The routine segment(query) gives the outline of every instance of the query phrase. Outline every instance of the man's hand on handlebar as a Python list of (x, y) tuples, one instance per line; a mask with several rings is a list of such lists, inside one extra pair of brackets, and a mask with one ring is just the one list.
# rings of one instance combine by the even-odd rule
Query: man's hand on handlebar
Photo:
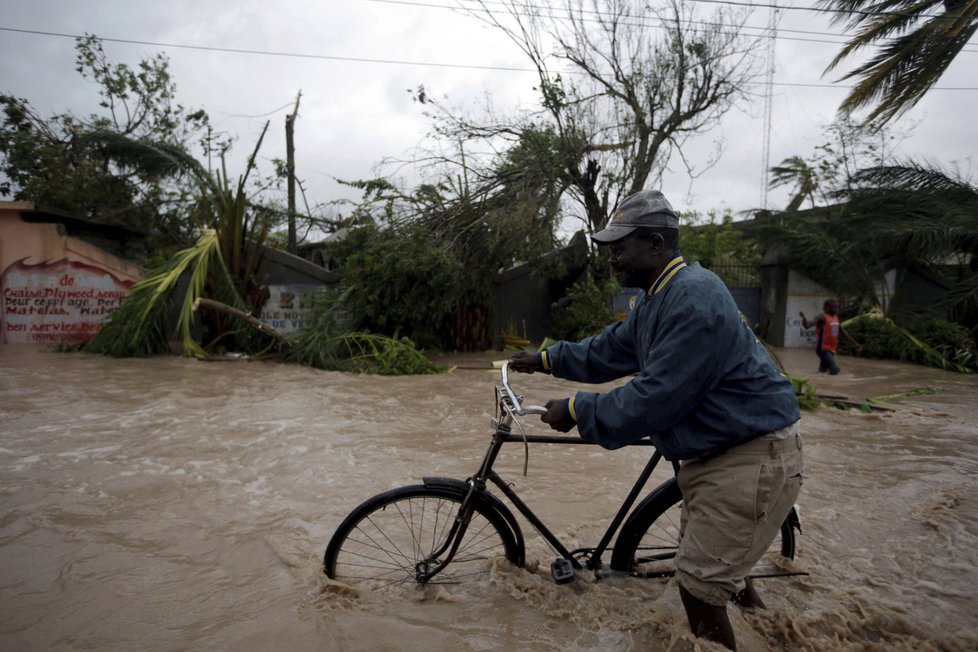
[(539, 371), (543, 371), (540, 354), (522, 351), (513, 355), (508, 359), (509, 369), (523, 373), (533, 373)]
[(545, 423), (549, 424), (552, 429), (562, 432), (568, 432), (576, 426), (576, 422), (569, 412), (568, 407), (568, 399), (551, 399), (546, 403), (547, 413), (541, 416), (541, 420)]

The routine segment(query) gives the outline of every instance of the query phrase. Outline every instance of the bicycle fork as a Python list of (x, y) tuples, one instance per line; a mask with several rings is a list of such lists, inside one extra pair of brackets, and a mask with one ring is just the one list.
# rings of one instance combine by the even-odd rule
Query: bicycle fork
[[(473, 497), (477, 491), (475, 479), (470, 479), (468, 492), (443, 543), (428, 556), (417, 563), (415, 567), (417, 581), (421, 584), (425, 584), (444, 569), (453, 560), (464, 537), (474, 512)], [(448, 554), (442, 560), (441, 557), (447, 550)], [(484, 481), (482, 487), (483, 491), (485, 487)]]
[[(509, 424), (500, 422), (495, 425), (492, 444), (486, 454), (479, 472), (468, 480), (468, 490), (462, 502), (452, 526), (441, 545), (428, 556), (417, 563), (415, 568), (417, 581), (421, 584), (425, 584), (444, 569), (453, 560), (466, 533), (474, 512), (475, 496), (486, 492), (486, 478), (490, 473), (498, 453), (511, 430)], [(441, 559), (447, 550), (447, 555)]]

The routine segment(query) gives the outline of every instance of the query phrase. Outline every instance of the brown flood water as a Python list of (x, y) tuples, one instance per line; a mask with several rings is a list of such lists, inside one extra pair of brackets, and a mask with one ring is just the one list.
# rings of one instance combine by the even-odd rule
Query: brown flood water
[[(579, 578), (560, 587), (548, 577), (553, 553), (526, 523), (529, 569), (498, 563), (482, 583), (357, 595), (326, 583), (321, 571), (322, 552), (336, 525), (354, 506), (375, 493), (434, 474), (466, 478), (475, 468), (488, 442), (495, 375), (484, 367), (500, 353), (452, 358), (461, 368), (442, 376), (389, 378), (330, 373), (270, 363), (207, 363), (178, 358), (119, 360), (0, 346), (0, 648), (4, 650), (576, 650), (713, 650), (690, 636), (674, 585), (658, 580)], [(825, 408), (803, 415), (807, 476), (800, 501), (803, 524), (796, 566), (811, 576), (759, 582), (768, 610), (750, 614), (729, 608), (742, 650), (977, 650), (978, 639), (978, 379), (909, 365), (842, 358), (843, 375), (812, 378), (819, 391), (864, 398), (932, 386), (938, 393), (901, 399), (897, 412), (868, 414)], [(505, 447), (497, 468), (569, 546), (594, 544), (646, 459), (648, 448), (608, 452), (585, 446), (533, 446), (527, 478), (522, 477), (523, 449)], [(530, 403), (568, 394), (574, 385), (538, 375), (514, 377)], [(818, 361), (810, 350), (780, 351), (791, 373), (812, 373)], [(536, 419), (529, 419), (529, 432), (545, 432)]]

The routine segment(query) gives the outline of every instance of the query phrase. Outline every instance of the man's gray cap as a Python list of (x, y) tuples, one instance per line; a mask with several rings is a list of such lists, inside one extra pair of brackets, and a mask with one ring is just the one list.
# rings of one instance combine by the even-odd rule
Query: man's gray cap
[(647, 190), (632, 194), (623, 201), (612, 215), (606, 228), (592, 236), (592, 239), (600, 244), (606, 244), (614, 242), (630, 234), (640, 227), (650, 227), (679, 229), (679, 217), (661, 191)]

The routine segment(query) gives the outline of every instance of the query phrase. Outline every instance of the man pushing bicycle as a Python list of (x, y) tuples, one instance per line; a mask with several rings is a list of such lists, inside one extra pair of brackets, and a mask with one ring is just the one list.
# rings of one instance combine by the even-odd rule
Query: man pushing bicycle
[(736, 650), (735, 637), (725, 607), (731, 597), (746, 604), (760, 604), (749, 583), (741, 589), (746, 576), (773, 541), (798, 496), (802, 481), (802, 446), (798, 428), (800, 413), (792, 386), (742, 318), (729, 291), (715, 274), (684, 260), (679, 250), (679, 217), (660, 191), (643, 191), (627, 197), (593, 240), (609, 248), (611, 271), (621, 286), (647, 291), (627, 317), (579, 343), (558, 342), (541, 353), (522, 352), (509, 358), (509, 368), (523, 373), (543, 372), (574, 381), (599, 383), (635, 374), (627, 384), (605, 393), (584, 392), (547, 402), (543, 421), (562, 433), (577, 427), (581, 438), (613, 450), (648, 436), (667, 459), (679, 463), (678, 482), (683, 495), (680, 544), (675, 562), (680, 594), (693, 633)]

